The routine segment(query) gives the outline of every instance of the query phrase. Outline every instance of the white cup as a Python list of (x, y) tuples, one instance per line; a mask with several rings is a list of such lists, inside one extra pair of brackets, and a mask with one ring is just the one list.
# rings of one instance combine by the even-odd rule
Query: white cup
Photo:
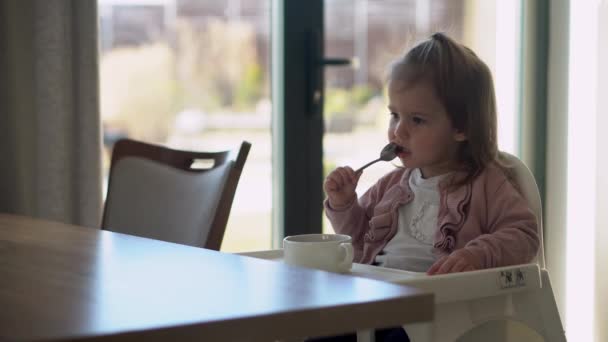
[(350, 236), (338, 234), (306, 234), (285, 237), (283, 240), (284, 258), (285, 263), (292, 265), (318, 269), (334, 272), (346, 272), (351, 269), (354, 255)]

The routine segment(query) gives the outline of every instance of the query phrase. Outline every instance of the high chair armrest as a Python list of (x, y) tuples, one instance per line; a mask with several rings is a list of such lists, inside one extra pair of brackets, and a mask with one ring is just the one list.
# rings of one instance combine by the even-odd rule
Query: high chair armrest
[(436, 303), (443, 303), (509, 294), (529, 290), (540, 289), (542, 285), (539, 266), (536, 264), (525, 264), (496, 268), (458, 273), (410, 278), (395, 281), (393, 282), (427, 290), (434, 293)]

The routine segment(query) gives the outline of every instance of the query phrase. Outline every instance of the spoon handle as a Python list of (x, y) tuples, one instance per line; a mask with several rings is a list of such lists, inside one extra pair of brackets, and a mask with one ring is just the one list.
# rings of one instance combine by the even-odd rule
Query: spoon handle
[(359, 173), (369, 166), (381, 160), (381, 158), (376, 159), (362, 166), (358, 169), (355, 172), (355, 174)]

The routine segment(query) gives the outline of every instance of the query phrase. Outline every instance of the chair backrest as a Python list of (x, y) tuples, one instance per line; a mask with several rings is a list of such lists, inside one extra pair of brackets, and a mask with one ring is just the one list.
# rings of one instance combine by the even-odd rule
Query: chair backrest
[(545, 268), (543, 233), (543, 225), (542, 202), (539, 190), (533, 174), (527, 166), (517, 157), (506, 152), (501, 151), (499, 157), (504, 167), (509, 169), (513, 178), (523, 196), (526, 200), (537, 218), (540, 240), (540, 246), (539, 253), (535, 261), (538, 263), (541, 268)]
[[(221, 244), (239, 179), (252, 144), (243, 141), (236, 155), (232, 151), (212, 152), (201, 152), (181, 151), (128, 139), (122, 139), (116, 143), (113, 150), (107, 194), (102, 224), (102, 229), (166, 241), (218, 250)], [(208, 168), (196, 168), (199, 163), (207, 164)]]

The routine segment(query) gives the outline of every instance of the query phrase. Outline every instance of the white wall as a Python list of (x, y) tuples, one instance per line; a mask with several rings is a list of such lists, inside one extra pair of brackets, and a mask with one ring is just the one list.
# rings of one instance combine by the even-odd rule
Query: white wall
[(608, 224), (608, 203), (608, 154), (605, 149), (608, 144), (608, 87), (608, 1), (603, 1), (600, 7), (598, 20), (599, 24), (597, 41), (598, 47), (598, 95), (597, 122), (597, 176), (597, 205), (595, 250), (596, 254), (595, 271), (596, 278), (595, 299), (595, 341), (608, 341)]
[(569, 0), (555, 0), (551, 2), (550, 11), (549, 56), (547, 90), (548, 101), (547, 110), (547, 139), (546, 196), (544, 205), (545, 213), (544, 217), (546, 266), (549, 271), (556, 300), (563, 322), (565, 315), (565, 284), (566, 274), (565, 270), (566, 230), (567, 149), (568, 82)]

